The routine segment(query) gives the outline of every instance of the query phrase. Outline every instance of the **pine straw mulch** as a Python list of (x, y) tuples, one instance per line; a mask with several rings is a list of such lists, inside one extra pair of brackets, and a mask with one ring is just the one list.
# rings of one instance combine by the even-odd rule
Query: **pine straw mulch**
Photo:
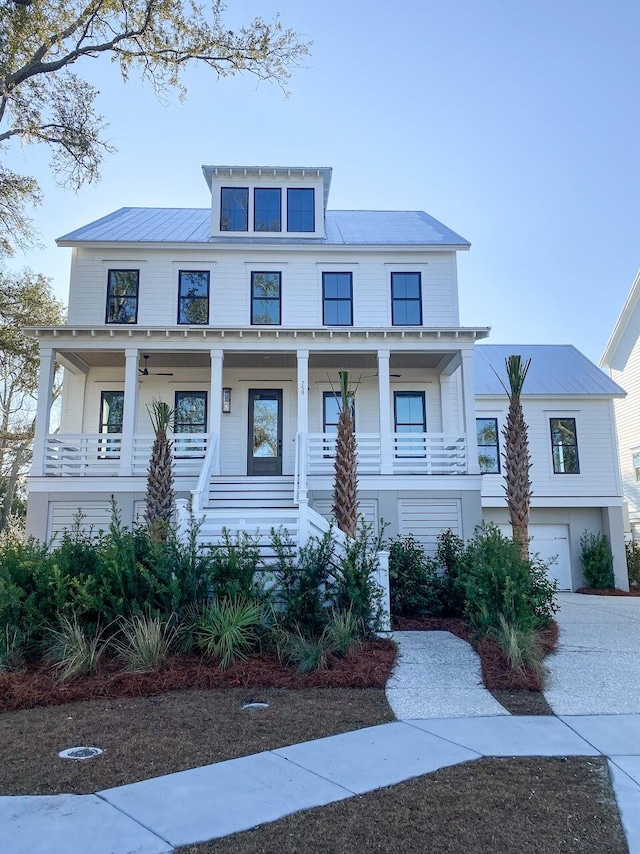
[(602, 757), (570, 757), (565, 760), (548, 758), (486, 759), (451, 767), (401, 784), (300, 813), (248, 831), (206, 843), (179, 849), (178, 854), (295, 854), (304, 849), (319, 854), (359, 854), (364, 851), (385, 854), (461, 854), (488, 854), (604, 854), (624, 854), (628, 852), (605, 761)]
[(221, 671), (215, 663), (196, 656), (173, 656), (157, 673), (135, 674), (122, 672), (113, 661), (104, 658), (100, 671), (96, 675), (61, 684), (46, 665), (40, 664), (25, 671), (0, 674), (0, 712), (64, 704), (83, 700), (128, 697), (150, 697), (174, 691), (244, 688), (280, 688), (299, 689), (322, 688), (384, 688), (396, 660), (397, 646), (387, 638), (366, 641), (343, 658), (331, 657), (326, 669), (301, 676), (295, 668), (282, 665), (274, 655), (259, 654)]
[(578, 589), (576, 592), (581, 594), (603, 596), (640, 597), (640, 587), (635, 585), (630, 587), (630, 591), (626, 591), (616, 588), (607, 588), (603, 589), (586, 587)]
[[(448, 631), (471, 644), (480, 657), (483, 681), (488, 690), (513, 714), (553, 714), (542, 694), (542, 677), (527, 667), (516, 671), (510, 668), (506, 658), (496, 641), (489, 637), (480, 637), (466, 621), (460, 618), (433, 617), (422, 619), (396, 618), (394, 622), (394, 629), (402, 631)], [(556, 649), (559, 633), (557, 622), (552, 621), (551, 626), (539, 634), (545, 656)]]

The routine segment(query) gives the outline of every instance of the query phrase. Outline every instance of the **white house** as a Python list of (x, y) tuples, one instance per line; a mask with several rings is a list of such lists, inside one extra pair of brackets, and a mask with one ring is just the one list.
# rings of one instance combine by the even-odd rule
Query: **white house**
[(624, 498), (627, 506), (626, 531), (636, 539), (640, 537), (640, 272), (638, 272), (626, 301), (602, 356), (600, 364), (627, 393), (625, 398), (618, 399), (615, 404), (615, 411)]
[[(456, 258), (470, 243), (421, 211), (327, 211), (331, 169), (206, 166), (202, 168), (212, 197), (207, 209), (122, 209), (60, 238), (58, 245), (72, 248), (68, 325), (60, 328), (32, 328), (41, 345), (41, 368), (33, 467), (29, 478), (28, 531), (43, 540), (68, 526), (80, 506), (87, 524), (105, 526), (112, 494), (126, 523), (141, 515), (152, 430), (146, 406), (157, 397), (175, 407), (175, 472), (178, 499), (193, 498), (196, 513), (204, 518), (201, 540), (215, 541), (223, 526), (267, 533), (272, 526), (284, 525), (299, 542), (326, 529), (330, 513), (336, 412), (334, 392), (339, 369), (349, 369), (358, 383), (355, 406), (361, 512), (376, 525), (384, 518), (388, 534), (412, 533), (431, 548), (439, 532), (450, 527), (466, 539), (485, 515), (504, 521), (498, 476), (482, 475), (478, 455), (475, 391), (475, 343), (489, 335), (486, 327), (461, 327), (459, 321)], [(615, 483), (596, 484), (603, 468), (591, 469), (591, 451), (571, 489), (551, 489), (538, 511), (540, 524), (548, 522), (544, 508), (563, 508), (556, 524), (569, 526), (574, 571), (567, 584), (578, 585), (574, 542), (580, 525), (614, 532)], [(60, 429), (50, 434), (50, 392), (55, 361), (65, 368)], [(480, 386), (482, 418), (502, 418), (504, 400), (494, 388)], [(621, 391), (592, 365), (608, 386), (599, 393), (584, 391), (586, 411)], [(611, 461), (616, 457), (612, 431), (601, 437)], [(572, 418), (556, 400), (562, 417)]]

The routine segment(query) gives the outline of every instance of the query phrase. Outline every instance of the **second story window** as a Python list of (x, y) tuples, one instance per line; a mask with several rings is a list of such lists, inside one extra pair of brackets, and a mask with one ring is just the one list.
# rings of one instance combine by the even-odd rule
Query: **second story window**
[(261, 232), (281, 232), (281, 190), (269, 188), (256, 188), (254, 191), (254, 230)]
[(209, 317), (209, 271), (179, 271), (178, 313), (178, 324), (207, 324)]
[(632, 464), (634, 472), (634, 475), (636, 482), (640, 482), (640, 452), (633, 452), (632, 457)]
[(352, 273), (322, 273), (323, 293), (323, 325), (332, 326), (353, 326)]
[(281, 274), (277, 272), (251, 272), (251, 324), (256, 325), (279, 325), (281, 321)]
[(244, 232), (248, 231), (248, 220), (249, 192), (248, 188), (224, 187), (221, 190), (221, 198), (220, 231), (231, 231)]
[(421, 273), (391, 273), (392, 325), (422, 325)]
[(292, 232), (315, 232), (315, 193), (313, 188), (305, 188), (303, 189), (287, 189), (287, 231)]
[(396, 457), (413, 457), (424, 456), (425, 445), (422, 437), (411, 439), (411, 434), (422, 434), (426, 432), (425, 398), (424, 392), (396, 391), (394, 395), (394, 412), (396, 437)]
[(477, 433), (478, 459), (481, 473), (500, 473), (498, 437), (498, 423), (496, 418), (476, 418)]
[(554, 474), (580, 474), (577, 439), (576, 424), (575, 418), (550, 418), (550, 424)]
[(139, 281), (139, 270), (108, 270), (106, 317), (106, 323), (123, 324), (137, 324)]

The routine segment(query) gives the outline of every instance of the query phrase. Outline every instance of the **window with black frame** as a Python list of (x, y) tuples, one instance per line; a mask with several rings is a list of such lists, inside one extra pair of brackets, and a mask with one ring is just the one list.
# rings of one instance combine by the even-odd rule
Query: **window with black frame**
[(110, 459), (119, 458), (120, 452), (120, 440), (110, 439), (108, 434), (123, 434), (124, 391), (102, 391), (100, 399), (99, 448), (101, 458)]
[(481, 473), (500, 473), (498, 426), (497, 418), (476, 418), (477, 435), (478, 455), (479, 466)]
[(183, 457), (204, 456), (206, 450), (204, 441), (194, 438), (188, 440), (177, 438), (181, 434), (207, 434), (207, 391), (175, 391), (174, 420), (174, 431), (176, 435), (176, 454), (177, 458)]
[[(323, 394), (323, 433), (333, 438), (323, 441), (323, 449), (325, 457), (333, 457), (335, 450), (335, 440), (333, 437), (337, 436), (338, 425), (341, 406), (340, 395), (332, 391), (325, 391)], [(354, 430), (355, 433), (355, 396), (352, 394), (349, 400)]]
[(221, 194), (220, 223), (220, 231), (239, 232), (244, 232), (248, 231), (249, 194), (249, 189), (245, 187), (221, 187)]
[(209, 301), (210, 275), (208, 271), (179, 271), (178, 313), (178, 324), (196, 325), (207, 324), (209, 320)]
[(315, 193), (313, 188), (291, 188), (287, 190), (287, 232), (315, 232)]
[(404, 273), (396, 272), (391, 275), (392, 325), (422, 325), (422, 303), (421, 274), (417, 272)]
[(341, 272), (324, 272), (322, 276), (323, 296), (323, 325), (332, 326), (353, 326), (353, 299), (352, 274)]
[(282, 224), (281, 219), (281, 190), (278, 188), (255, 188), (254, 193), (254, 230), (260, 232), (280, 232)]
[(550, 424), (553, 464), (553, 470), (555, 474), (580, 474), (576, 425), (576, 418), (550, 418)]
[(277, 272), (251, 272), (251, 325), (281, 325), (281, 274)]
[[(425, 457), (425, 446), (423, 438), (410, 439), (411, 434), (426, 434), (425, 392), (397, 391), (394, 394), (394, 408), (395, 430), (398, 435), (396, 439), (396, 457)], [(407, 438), (402, 434), (410, 434)]]
[(121, 324), (137, 324), (139, 285), (139, 270), (111, 269), (108, 273), (106, 313), (106, 323)]

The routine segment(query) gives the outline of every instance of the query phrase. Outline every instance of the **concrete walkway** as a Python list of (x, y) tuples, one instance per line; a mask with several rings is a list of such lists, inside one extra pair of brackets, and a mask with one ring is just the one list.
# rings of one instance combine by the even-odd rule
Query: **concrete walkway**
[(556, 617), (561, 630), (558, 652), (547, 658), (546, 663), (549, 673), (545, 697), (556, 714), (605, 714), (640, 713), (640, 597), (606, 597), (567, 593), (557, 595), (561, 608)]
[(640, 854), (640, 715), (569, 717), (500, 716), (399, 721), (190, 770), (108, 790), (90, 796), (0, 797), (0, 851), (7, 854), (168, 854), (178, 846), (216, 838), (273, 821), (297, 811), (341, 800), (447, 767), (487, 756), (607, 756), (631, 854)]
[(397, 718), (402, 720), (436, 718), (506, 715), (507, 711), (482, 684), (480, 661), (478, 655), (467, 642), (446, 631), (409, 632), (394, 632), (392, 636), (399, 648), (398, 661), (386, 689), (387, 699)]

